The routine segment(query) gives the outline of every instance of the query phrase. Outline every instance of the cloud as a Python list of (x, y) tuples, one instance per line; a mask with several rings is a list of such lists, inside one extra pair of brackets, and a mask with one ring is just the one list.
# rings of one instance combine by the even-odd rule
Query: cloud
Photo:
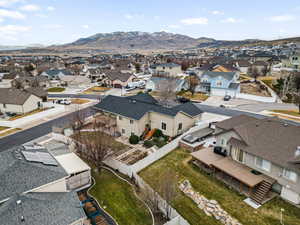
[(63, 25), (59, 24), (46, 24), (48, 25), (44, 25), (43, 28), (46, 29), (59, 29), (63, 28)]
[(0, 26), (0, 34), (15, 35), (21, 33), (26, 32), (31, 30), (31, 27), (26, 26), (12, 25), (7, 25), (3, 26)]
[(82, 28), (87, 29), (89, 29), (89, 25), (82, 25)]
[(25, 5), (21, 7), (20, 6), (20, 10), (25, 11), (32, 12), (41, 10), (39, 9), (41, 8), (37, 5), (31, 4), (27, 4), (29, 5)]
[(224, 12), (223, 11), (215, 10), (210, 12), (212, 13), (210, 14), (217, 15), (224, 15)]
[(242, 22), (242, 19), (237, 19), (232, 17), (228, 17), (230, 18), (227, 18), (223, 20), (220, 21), (223, 23), (237, 23)]
[(177, 29), (181, 27), (178, 25), (169, 25), (166, 27), (173, 29)]
[(22, 3), (25, 1), (23, 0), (0, 0), (0, 7), (7, 7), (12, 5), (16, 3)]
[(275, 16), (268, 18), (269, 21), (274, 22), (287, 22), (292, 21), (296, 19), (295, 16), (291, 15), (278, 15), (280, 16)]
[(133, 19), (134, 16), (130, 14), (126, 14), (123, 16), (127, 19)]
[(160, 16), (154, 16), (154, 20), (156, 20), (156, 21), (160, 19)]
[(0, 18), (0, 23), (4, 21), (4, 19)]
[(47, 9), (49, 11), (54, 11), (55, 9), (56, 8), (52, 6), (48, 6)]
[(19, 19), (25, 19), (26, 17), (26, 16), (18, 11), (13, 11), (4, 9), (0, 9), (0, 18), (4, 18)]
[(198, 24), (199, 26), (199, 24), (203, 25), (208, 24), (208, 19), (204, 17), (201, 17), (197, 18), (189, 18), (183, 19), (180, 21), (182, 24), (189, 25), (193, 25)]

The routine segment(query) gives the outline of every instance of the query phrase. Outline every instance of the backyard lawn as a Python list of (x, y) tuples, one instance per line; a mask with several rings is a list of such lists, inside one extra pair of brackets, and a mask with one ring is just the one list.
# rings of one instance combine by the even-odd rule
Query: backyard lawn
[(116, 220), (119, 225), (152, 225), (152, 220), (151, 215), (145, 206), (135, 195), (133, 191), (131, 186), (127, 183), (125, 181), (121, 180), (108, 170), (102, 170), (100, 174), (93, 174), (93, 176), (96, 180), (96, 185), (92, 189), (90, 193), (94, 196), (105, 210)]
[[(189, 162), (191, 158), (189, 153), (181, 149), (177, 149), (172, 152), (160, 160), (143, 170), (140, 174), (146, 182), (150, 184), (154, 189), (159, 176), (164, 168), (168, 167), (174, 170), (177, 175), (178, 182), (187, 179), (190, 181), (194, 189), (207, 198), (217, 200), (222, 207), (226, 211), (244, 225), (280, 225), (280, 212), (281, 208), (285, 209), (284, 216), (284, 225), (300, 225), (300, 209), (289, 204), (279, 198), (275, 198), (256, 210), (245, 204), (243, 201), (245, 197), (228, 188), (221, 182), (206, 174)], [(180, 194), (173, 202), (173, 207), (192, 225), (214, 225), (221, 224), (211, 217), (206, 216), (202, 210), (198, 208), (196, 204), (189, 198), (183, 195), (179, 190)]]
[(50, 88), (46, 91), (51, 92), (61, 92), (65, 91), (65, 88), (61, 87), (54, 87)]

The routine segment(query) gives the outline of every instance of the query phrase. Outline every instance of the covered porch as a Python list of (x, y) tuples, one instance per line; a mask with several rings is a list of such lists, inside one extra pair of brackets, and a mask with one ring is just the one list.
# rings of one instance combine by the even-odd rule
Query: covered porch
[(231, 188), (249, 197), (257, 202), (261, 204), (273, 197), (271, 193), (271, 188), (275, 180), (272, 179), (264, 175), (259, 173), (255, 173), (254, 170), (234, 160), (230, 157), (221, 155), (214, 153), (213, 148), (206, 148), (199, 151), (191, 153), (194, 159), (194, 163), (198, 166), (203, 170), (211, 174)]

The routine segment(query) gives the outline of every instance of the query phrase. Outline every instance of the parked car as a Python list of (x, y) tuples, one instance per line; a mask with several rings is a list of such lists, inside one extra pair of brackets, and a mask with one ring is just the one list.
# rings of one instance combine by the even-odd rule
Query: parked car
[(72, 102), (70, 100), (66, 99), (60, 99), (56, 101), (57, 104), (68, 105), (70, 105)]
[(184, 97), (178, 96), (177, 97), (177, 101), (181, 103), (185, 103), (190, 102), (190, 99)]
[(218, 107), (225, 108), (227, 107), (225, 105), (221, 105)]
[(231, 96), (229, 95), (225, 95), (223, 100), (225, 101), (229, 101), (231, 98)]

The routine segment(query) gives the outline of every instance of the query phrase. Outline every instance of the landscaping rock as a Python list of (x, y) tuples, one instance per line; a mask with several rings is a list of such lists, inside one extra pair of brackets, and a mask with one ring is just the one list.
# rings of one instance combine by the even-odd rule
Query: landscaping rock
[(198, 208), (204, 211), (204, 213), (208, 216), (212, 216), (223, 224), (228, 225), (243, 225), (237, 221), (237, 220), (233, 218), (224, 210), (221, 207), (216, 200), (210, 200), (201, 195), (197, 192), (194, 191), (189, 181), (188, 180), (184, 180), (180, 185), (179, 183), (179, 188), (183, 193), (189, 197), (197, 204)]

